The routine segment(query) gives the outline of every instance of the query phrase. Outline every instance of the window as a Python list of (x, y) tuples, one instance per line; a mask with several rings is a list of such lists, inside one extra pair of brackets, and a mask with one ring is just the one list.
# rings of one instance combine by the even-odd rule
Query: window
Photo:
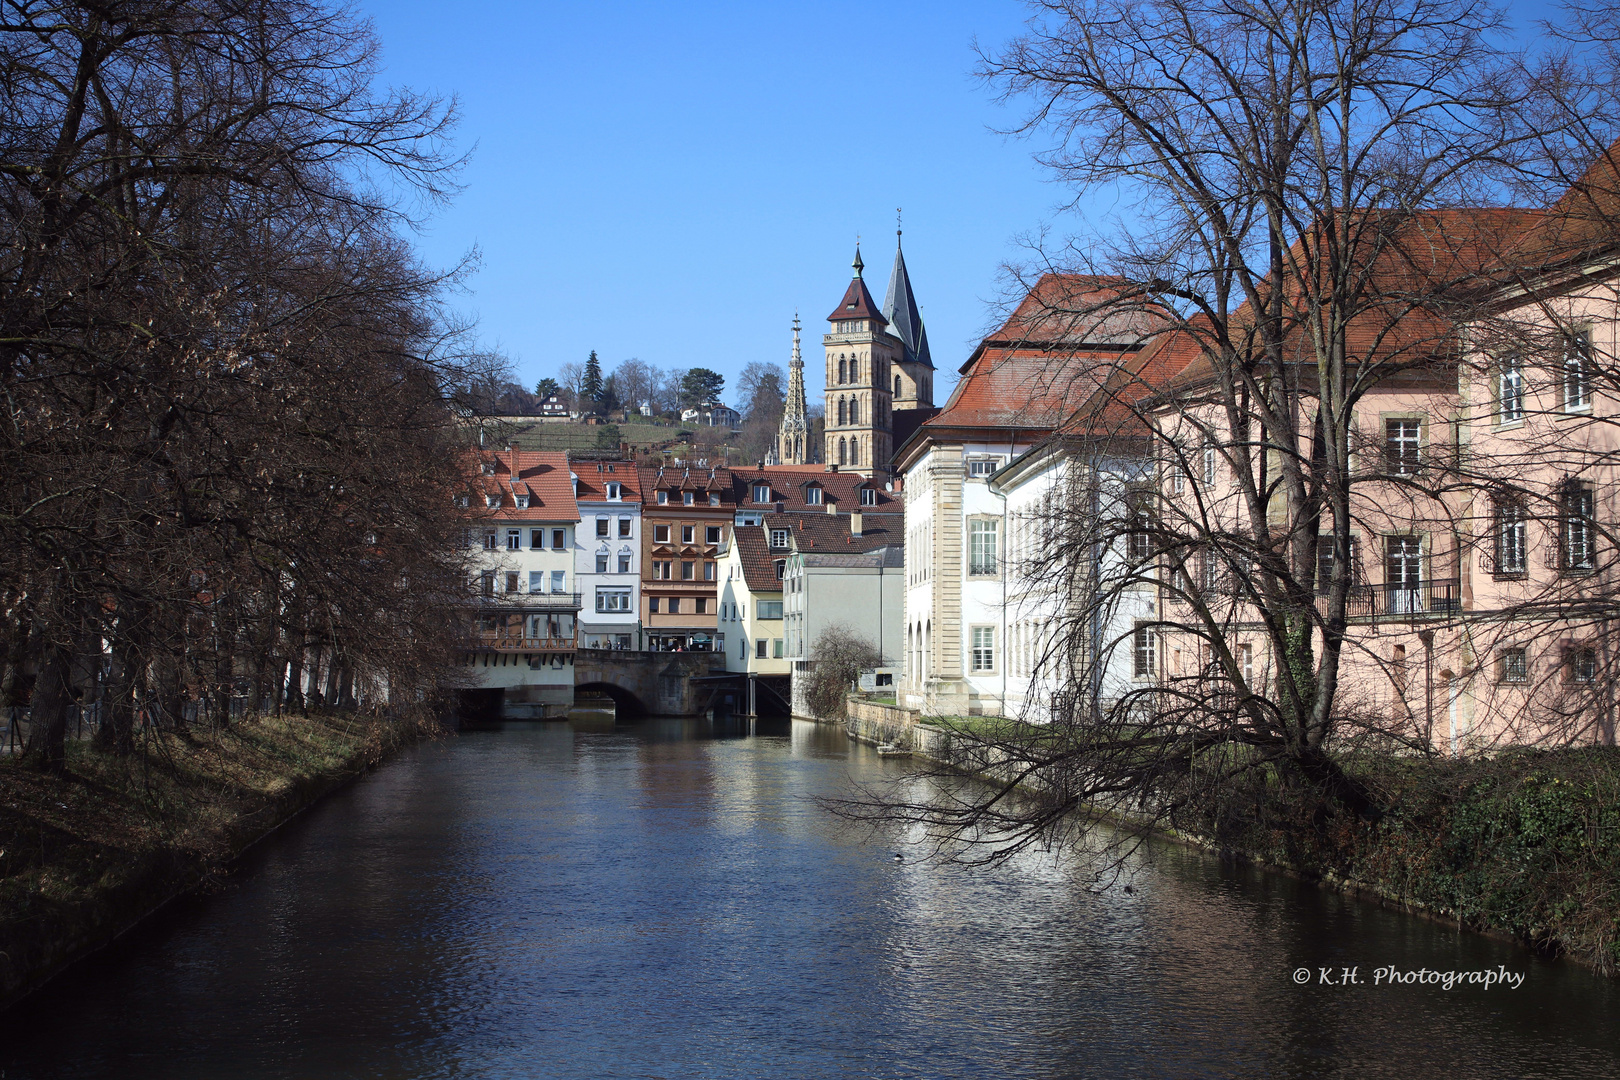
[(763, 620), (774, 619), (781, 619), (783, 614), (783, 601), (756, 601), (756, 618)]
[(628, 612), (632, 610), (631, 603), (631, 588), (597, 588), (596, 593), (596, 612)]
[(709, 561), (705, 561), (703, 565), (704, 569), (704, 581), (716, 581), (716, 563)]
[(1126, 496), (1127, 522), (1127, 543), (1128, 557), (1136, 562), (1152, 557), (1154, 545), (1153, 541), (1150, 493), (1143, 491), (1130, 491)]
[(768, 639), (756, 639), (755, 644), (755, 659), (767, 659)]
[(1516, 502), (1504, 500), (1495, 504), (1494, 543), (1495, 574), (1500, 576), (1525, 574), (1526, 570), (1526, 516), (1524, 508)]
[(1597, 672), (1597, 657), (1595, 649), (1585, 646), (1576, 646), (1569, 651), (1569, 677), (1572, 682), (1583, 684), (1590, 684), (1596, 682)]
[(485, 571), (481, 573), (480, 588), (480, 592), (485, 597), (493, 597), (495, 592), (495, 571)]
[(565, 571), (556, 570), (551, 572), (551, 592), (558, 594), (565, 592)]
[(533, 594), (545, 593), (545, 573), (541, 571), (532, 571), (529, 575), (529, 592)]
[(658, 490), (655, 496), (655, 500), (658, 505), (666, 505), (668, 502), (668, 492), (665, 490)]
[(1238, 658), (1244, 684), (1252, 687), (1254, 675), (1253, 656), (1253, 646), (1249, 644), (1241, 644), (1238, 648)]
[(563, 550), (566, 545), (566, 529), (552, 529), (552, 546), (554, 550)]
[(823, 501), (822, 497), (823, 491), (819, 486), (811, 485), (805, 489), (805, 500), (808, 505), (822, 505)]
[(969, 575), (992, 575), (997, 573), (997, 522), (992, 519), (972, 519), (969, 524)]
[(768, 484), (753, 484), (751, 498), (754, 503), (764, 503), (770, 501), (771, 497), (771, 490)]
[(628, 552), (621, 552), (618, 556), (618, 572), (622, 574), (632, 572), (632, 555)]
[(606, 552), (598, 552), (595, 558), (596, 573), (607, 573), (609, 570), (610, 555)]
[(463, 494), (456, 497), (456, 505), (461, 508), (469, 508), (469, 495)]
[(1202, 453), (1203, 484), (1212, 486), (1216, 481), (1216, 451), (1213, 445), (1206, 444)]
[(849, 403), (849, 424), (854, 425), (859, 423), (859, 401), (855, 399), (851, 399)]
[(772, 658), (778, 659), (782, 659), (784, 655), (783, 643), (783, 639), (772, 639)]
[(1590, 406), (1591, 355), (1592, 349), (1590, 328), (1581, 328), (1566, 336), (1564, 344), (1563, 375), (1563, 406), (1566, 411), (1584, 410)]
[(708, 598), (702, 597), (698, 597), (695, 601), (695, 613), (700, 615), (708, 613)]
[(1522, 359), (1516, 355), (1507, 355), (1500, 360), (1497, 376), (1498, 422), (1505, 424), (1524, 419), (1524, 385)]
[(695, 580), (695, 563), (691, 560), (683, 560), (681, 563), (681, 580)]
[(899, 399), (902, 395), (902, 385), (901, 378), (898, 374), (894, 376), (893, 384), (894, 382), (893, 396)]
[(861, 506), (877, 506), (877, 493), (875, 489), (864, 487), (860, 489), (859, 502)]
[[(1334, 548), (1335, 540), (1333, 534), (1319, 534), (1317, 545), (1316, 590), (1318, 594), (1326, 594), (1331, 586), (1333, 569), (1336, 557)], [(1348, 577), (1351, 584), (1355, 583), (1359, 574), (1359, 560), (1356, 537), (1350, 537), (1349, 542), (1350, 563)]]
[(987, 478), (997, 470), (999, 463), (999, 458), (980, 457), (968, 460), (968, 476), (975, 478)]
[(1528, 682), (1528, 667), (1527, 654), (1525, 648), (1511, 648), (1503, 651), (1501, 655), (1500, 674), (1500, 681), (1507, 683), (1523, 683)]
[(670, 614), (680, 614), (680, 598), (676, 597), (671, 597), (667, 599), (667, 612)]
[(672, 563), (668, 561), (654, 561), (652, 564), (653, 578), (656, 580), (668, 580), (672, 577), (671, 570)]
[(1139, 678), (1152, 678), (1156, 672), (1156, 634), (1150, 627), (1137, 627), (1133, 635), (1133, 675)]
[(486, 495), (486, 506), (489, 508), (498, 508), (501, 504), (501, 497), (497, 494), (493, 495)]
[(506, 536), (506, 545), (508, 550), (520, 550), (522, 534), (520, 529), (508, 529)]
[(621, 538), (631, 538), (633, 534), (632, 518), (628, 517), (620, 517), (618, 520), (618, 536)]
[(483, 538), (483, 549), (492, 551), (497, 549), (497, 534), (492, 530), (485, 532)]
[(1565, 485), (1560, 493), (1561, 560), (1564, 571), (1585, 571), (1593, 569), (1595, 562), (1595, 532), (1594, 528), (1595, 496), (1593, 489), (1583, 484), (1572, 482)]
[(649, 597), (649, 614), (659, 614), (661, 601), (659, 597)]
[(532, 549), (542, 549), (545, 545), (545, 530), (541, 529), (533, 529), (530, 536)]
[(605, 516), (598, 516), (596, 519), (596, 536), (600, 538), (607, 538), (609, 535), (609, 518)]
[(507, 572), (505, 575), (505, 591), (508, 593), (518, 593), (520, 590), (520, 576), (518, 572)]
[(684, 525), (682, 528), (682, 543), (689, 546), (695, 542), (695, 526), (691, 525)]
[(665, 524), (654, 526), (654, 542), (661, 544), (668, 544), (670, 539), (670, 526)]
[(691, 506), (695, 504), (695, 493), (690, 491), (682, 492), (682, 501), (684, 506)]
[(785, 529), (772, 529), (770, 532), (770, 546), (773, 548), (784, 548), (788, 547), (789, 532)]
[(1386, 536), (1386, 591), (1387, 611), (1392, 614), (1414, 613), (1423, 611), (1423, 598), (1421, 590), (1422, 562), (1422, 544), (1420, 536)]
[(774, 561), (775, 576), (777, 580), (782, 580), (785, 575), (786, 560), (778, 560)]
[(970, 667), (973, 672), (990, 672), (995, 670), (995, 651), (994, 626), (977, 626), (970, 629)]
[(526, 494), (519, 494), (515, 496), (516, 507), (519, 509), (527, 509), (529, 505), (529, 496)]
[(1386, 419), (1385, 426), (1385, 445), (1384, 464), (1386, 473), (1396, 476), (1411, 476), (1418, 472), (1420, 457), (1422, 420), (1413, 418)]
[(723, 531), (721, 526), (707, 526), (705, 529), (705, 544), (712, 546), (718, 546), (722, 541), (722, 533)]
[(621, 484), (617, 481), (611, 481), (606, 484), (607, 497), (609, 501), (621, 501)]

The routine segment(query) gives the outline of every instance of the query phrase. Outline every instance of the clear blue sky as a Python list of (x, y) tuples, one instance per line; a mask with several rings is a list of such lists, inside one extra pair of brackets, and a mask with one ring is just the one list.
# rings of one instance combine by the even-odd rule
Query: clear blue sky
[(1000, 264), (1020, 256), (1017, 238), (1050, 219), (1064, 192), (1045, 181), (1030, 159), (1031, 145), (990, 131), (1010, 119), (971, 76), (973, 38), (995, 45), (1018, 31), (1026, 12), (1011, 0), (964, 3), (522, 3), (361, 0), (383, 41), (384, 81), (460, 97), (460, 144), (474, 151), (456, 204), (436, 215), (419, 245), (429, 263), (447, 266), (476, 245), (483, 261), (460, 304), (479, 319), (483, 338), (515, 358), (518, 378), (527, 385), (596, 349), (607, 367), (632, 355), (659, 366), (707, 366), (728, 376), (728, 400), (739, 372), (751, 360), (787, 363), (794, 309), (806, 320), (809, 391), (820, 394), (819, 338), (847, 283), (856, 234), (861, 234), (869, 284), (880, 301), (894, 254), (895, 207), (904, 207), (905, 247), (943, 389), (992, 319)]
[[(1078, 231), (1075, 217), (1057, 212), (1066, 192), (1047, 182), (1030, 157), (1040, 143), (995, 135), (1014, 120), (972, 76), (974, 38), (992, 49), (1020, 31), (1028, 11), (1014, 0), (778, 3), (567, 3), (478, 0), (356, 0), (383, 40), (384, 81), (460, 97), (460, 147), (474, 151), (458, 201), (434, 218), (419, 247), (430, 264), (448, 267), (476, 246), (483, 260), (459, 303), (479, 320), (483, 339), (511, 355), (526, 386), (597, 349), (606, 369), (632, 355), (662, 367), (709, 367), (727, 376), (729, 401), (740, 369), (751, 360), (787, 363), (794, 310), (806, 320), (811, 401), (820, 395), (819, 336), (847, 283), (855, 238), (860, 233), (870, 286), (880, 301), (893, 258), (895, 207), (904, 207), (907, 258), (940, 373), (935, 394), (941, 403), (958, 367), (996, 317), (1002, 263), (1028, 257), (1018, 240), (1050, 223), (1058, 235)], [(1520, 20), (1551, 12), (1536, 0), (1511, 3)]]

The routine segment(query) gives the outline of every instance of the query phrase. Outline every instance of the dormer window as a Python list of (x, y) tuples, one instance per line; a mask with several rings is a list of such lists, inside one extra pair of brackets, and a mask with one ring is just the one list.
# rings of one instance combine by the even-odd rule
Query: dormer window
[(770, 532), (770, 546), (773, 548), (786, 548), (788, 545), (789, 534), (787, 529), (772, 529)]
[(490, 508), (498, 508), (501, 503), (501, 499), (499, 495), (486, 495), (486, 505)]
[(609, 501), (621, 501), (621, 484), (616, 481), (611, 481), (606, 484), (607, 497)]
[(752, 488), (752, 493), (751, 498), (754, 503), (764, 503), (770, 501), (771, 490), (769, 484), (755, 484)]
[(823, 489), (818, 486), (812, 485), (805, 489), (805, 497), (807, 505), (822, 505), (823, 501)]
[(714, 507), (720, 507), (720, 495), (717, 493), (710, 493), (709, 498), (709, 506)]
[(665, 490), (658, 490), (656, 493), (656, 503), (659, 505), (665, 505), (668, 501), (668, 492)]
[(611, 474), (615, 472), (615, 465), (610, 462), (607, 466), (607, 472)]
[(877, 494), (875, 489), (863, 487), (860, 491), (860, 505), (865, 506), (877, 506)]
[(461, 508), (468, 508), (470, 504), (470, 497), (464, 493), (456, 497), (456, 505)]
[(515, 496), (516, 502), (517, 509), (527, 509), (529, 506), (529, 495), (525, 494), (520, 494)]
[(495, 472), (494, 464), (490, 462), (483, 462), (481, 468), (482, 474), (486, 476), (493, 476)]
[(683, 505), (687, 506), (691, 506), (695, 504), (695, 492), (687, 491), (683, 493)]

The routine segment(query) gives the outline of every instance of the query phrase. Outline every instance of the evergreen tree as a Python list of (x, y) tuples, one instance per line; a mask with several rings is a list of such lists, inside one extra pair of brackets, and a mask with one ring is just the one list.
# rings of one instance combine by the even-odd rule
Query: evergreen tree
[(555, 395), (560, 395), (561, 387), (557, 380), (550, 377), (539, 379), (535, 391), (536, 395), (543, 400)]
[(684, 406), (695, 407), (709, 401), (718, 401), (725, 381), (724, 376), (709, 369), (701, 368), (693, 368), (686, 372), (681, 384), (681, 401)]
[(580, 395), (585, 401), (594, 402), (601, 397), (603, 389), (603, 379), (601, 367), (596, 351), (592, 350), (585, 365), (580, 386)]

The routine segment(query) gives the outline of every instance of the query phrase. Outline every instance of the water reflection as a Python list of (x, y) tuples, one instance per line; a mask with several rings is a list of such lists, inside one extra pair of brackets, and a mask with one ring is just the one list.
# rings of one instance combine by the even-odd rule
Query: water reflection
[[(662, 721), (587, 732), (562, 724), (516, 725), (421, 748), (324, 805), (264, 848), (222, 892), (171, 914), (162, 924), (6, 1019), (0, 1038), (5, 1077), (780, 1077), (1403, 1076), (1620, 1076), (1614, 988), (1577, 968), (1539, 962), (1517, 949), (1167, 847), (1141, 860), (1132, 894), (1090, 891), (1087, 865), (1032, 857), (988, 873), (891, 860), (899, 836), (850, 833), (809, 801), (904, 769), (827, 727)], [(1522, 990), (1294, 985), (1292, 970), (1355, 967), (1365, 980), (1377, 965), (1526, 971)]]

